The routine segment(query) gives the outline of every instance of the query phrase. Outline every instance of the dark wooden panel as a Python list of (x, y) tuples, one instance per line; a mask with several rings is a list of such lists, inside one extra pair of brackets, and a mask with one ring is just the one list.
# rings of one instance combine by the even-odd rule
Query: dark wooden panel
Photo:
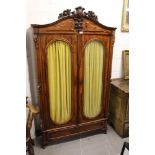
[(43, 132), (43, 135), (44, 145), (46, 145), (51, 142), (57, 142), (55, 141), (66, 139), (68, 137), (72, 137), (77, 135), (81, 136), (79, 135), (89, 133), (100, 131), (103, 131), (101, 132), (106, 133), (106, 125), (107, 127), (106, 122), (105, 120), (97, 120), (99, 121), (94, 121), (80, 124), (69, 126), (59, 128), (55, 129), (51, 129)]

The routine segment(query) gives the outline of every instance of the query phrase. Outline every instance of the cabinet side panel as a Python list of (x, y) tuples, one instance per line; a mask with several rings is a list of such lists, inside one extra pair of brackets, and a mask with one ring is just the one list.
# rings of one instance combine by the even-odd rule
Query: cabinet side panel
[[(34, 29), (30, 28), (27, 30), (26, 37), (26, 45), (27, 57), (29, 73), (29, 77), (30, 87), (32, 103), (36, 106), (38, 106), (39, 105), (38, 100), (37, 84), (36, 71), (36, 63), (35, 48), (33, 38), (33, 30)], [(39, 115), (36, 115), (35, 118), (35, 122), (34, 120), (36, 133), (38, 135), (40, 131), (40, 126)]]

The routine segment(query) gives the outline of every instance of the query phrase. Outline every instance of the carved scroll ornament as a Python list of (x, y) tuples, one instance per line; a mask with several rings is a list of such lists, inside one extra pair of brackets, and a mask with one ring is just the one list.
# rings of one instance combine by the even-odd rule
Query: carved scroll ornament
[(62, 19), (68, 17), (73, 17), (73, 18), (75, 21), (75, 28), (78, 32), (82, 31), (83, 25), (82, 27), (83, 17), (86, 17), (90, 19), (96, 21), (94, 22), (98, 22), (98, 18), (93, 11), (84, 12), (85, 8), (84, 8), (80, 6), (74, 9), (76, 10), (72, 12), (70, 11), (72, 10), (68, 9), (63, 11), (63, 13), (60, 13), (58, 19)]

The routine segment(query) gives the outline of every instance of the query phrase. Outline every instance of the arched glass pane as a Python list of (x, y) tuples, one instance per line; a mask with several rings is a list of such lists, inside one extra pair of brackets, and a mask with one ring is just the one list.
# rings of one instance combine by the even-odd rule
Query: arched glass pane
[(102, 79), (103, 67), (104, 53), (105, 51), (103, 45), (100, 41), (95, 40), (90, 42), (89, 42), (85, 49), (84, 62), (84, 104), (83, 108), (84, 114), (85, 116), (91, 118), (95, 117), (100, 113), (101, 109), (101, 104), (102, 90), (103, 84)]
[(50, 112), (51, 119), (56, 123), (58, 124), (62, 124), (65, 123), (70, 120), (71, 116), (71, 51), (70, 47), (66, 42), (62, 41), (55, 41), (48, 46), (47, 50), (48, 70), (48, 80), (49, 92)]

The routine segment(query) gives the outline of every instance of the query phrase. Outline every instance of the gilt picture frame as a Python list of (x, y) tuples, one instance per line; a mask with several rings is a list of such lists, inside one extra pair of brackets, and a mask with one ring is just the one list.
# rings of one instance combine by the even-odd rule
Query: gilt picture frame
[(123, 71), (124, 79), (129, 79), (129, 50), (124, 50), (122, 51), (123, 57)]
[(122, 20), (121, 31), (124, 32), (129, 32), (129, 0), (123, 0), (123, 5), (122, 16)]

